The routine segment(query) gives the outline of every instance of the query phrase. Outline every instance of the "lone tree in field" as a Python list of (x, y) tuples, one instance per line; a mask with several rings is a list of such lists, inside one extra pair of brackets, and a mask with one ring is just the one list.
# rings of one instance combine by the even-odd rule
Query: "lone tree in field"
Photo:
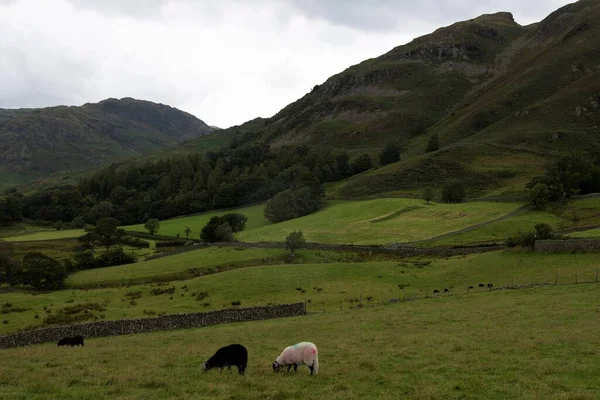
[(548, 186), (544, 183), (537, 183), (531, 190), (528, 194), (529, 199), (534, 208), (540, 210), (545, 208), (548, 204), (551, 198), (551, 194)]
[(150, 218), (152, 219), (147, 220), (145, 224), (144, 225), (145, 229), (148, 230), (151, 235), (153, 235), (158, 231), (160, 227), (160, 223), (158, 219), (154, 218)]
[(306, 244), (302, 231), (292, 232), (286, 237), (285, 244), (286, 249), (290, 251), (291, 255), (294, 256), (297, 249), (300, 248)]
[(435, 194), (433, 189), (429, 187), (428, 187), (424, 189), (423, 194), (423, 200), (427, 201), (426, 202), (426, 204), (430, 204), (430, 203), (434, 198), (434, 196)]
[(437, 151), (439, 148), (439, 139), (437, 134), (433, 134), (430, 138), (427, 145), (426, 149), (426, 153)]
[(184, 233), (185, 231), (186, 237), (187, 240), (189, 238), (189, 234), (192, 232), (190, 228), (191, 227), (186, 227)]
[(124, 230), (118, 228), (119, 224), (119, 221), (113, 218), (102, 218), (96, 222), (95, 227), (95, 233), (97, 234), (99, 242), (106, 247), (107, 250), (113, 245), (119, 242), (119, 241), (124, 235)]
[(388, 144), (379, 155), (380, 163), (382, 166), (396, 162), (400, 160), (400, 151), (399, 147), (393, 144)]
[(442, 200), (447, 203), (458, 203), (464, 200), (465, 196), (465, 191), (464, 187), (461, 182), (457, 181), (452, 181), (454, 182), (449, 182), (445, 184), (442, 190)]
[(67, 272), (64, 266), (57, 261), (38, 252), (30, 252), (24, 256), (21, 268), (18, 272), (19, 283), (33, 286), (36, 290), (56, 290), (64, 287), (64, 281), (67, 276)]

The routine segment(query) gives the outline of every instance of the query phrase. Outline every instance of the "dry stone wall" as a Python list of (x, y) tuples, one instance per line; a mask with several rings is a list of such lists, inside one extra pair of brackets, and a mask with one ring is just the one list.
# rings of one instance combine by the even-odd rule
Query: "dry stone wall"
[(600, 251), (600, 239), (572, 239), (568, 240), (539, 240), (535, 241), (534, 250), (540, 252), (571, 252), (578, 251), (589, 252)]
[(49, 342), (56, 342), (66, 336), (80, 335), (86, 338), (93, 337), (113, 336), (146, 332), (173, 330), (207, 326), (221, 324), (306, 315), (305, 303), (288, 304), (259, 307), (220, 310), (202, 313), (173, 314), (154, 318), (127, 320), (104, 321), (38, 329), (0, 336), (0, 348), (9, 348)]

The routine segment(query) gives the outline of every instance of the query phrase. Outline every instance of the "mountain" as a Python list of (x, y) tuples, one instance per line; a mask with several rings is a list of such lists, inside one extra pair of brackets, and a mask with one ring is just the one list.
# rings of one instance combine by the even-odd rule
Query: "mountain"
[(82, 106), (62, 106), (38, 109), (0, 109), (0, 182), (44, 176), (58, 171), (90, 168), (176, 146), (188, 140), (195, 139), (216, 130), (190, 114), (169, 106), (130, 98), (116, 99), (111, 98), (97, 103), (88, 103)]
[[(379, 57), (365, 61), (333, 76), (259, 125), (252, 121), (254, 139), (276, 146), (291, 144), (324, 145), (345, 148), (355, 154), (366, 151), (375, 157), (385, 144), (394, 143), (401, 147), (403, 161), (350, 179), (345, 185), (337, 186), (335, 195), (354, 196), (415, 191), (425, 184), (440, 185), (452, 178), (465, 179), (474, 191), (505, 195), (521, 190), (525, 182), (543, 169), (545, 164), (556, 154), (575, 150), (593, 152), (600, 149), (600, 0), (583, 0), (561, 8), (539, 23), (521, 27), (508, 12), (485, 15), (445, 27), (398, 47)], [(427, 142), (434, 133), (439, 137), (440, 151), (425, 153)], [(245, 130), (243, 125), (232, 130)]]

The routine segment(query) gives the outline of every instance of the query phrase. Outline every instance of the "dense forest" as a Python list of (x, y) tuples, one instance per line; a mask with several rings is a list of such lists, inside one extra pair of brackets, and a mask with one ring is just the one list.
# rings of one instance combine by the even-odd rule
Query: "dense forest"
[(297, 194), (310, 193), (310, 201), (316, 203), (304, 208), (312, 210), (318, 207), (322, 194), (321, 183), (341, 180), (363, 170), (364, 155), (358, 158), (355, 166), (346, 152), (317, 147), (291, 146), (272, 149), (267, 145), (245, 139), (233, 141), (230, 146), (217, 152), (193, 153), (152, 161), (114, 164), (80, 180), (77, 185), (62, 185), (25, 196), (13, 189), (0, 200), (0, 224), (7, 224), (24, 219), (39, 221), (51, 221), (58, 224), (64, 223), (76, 227), (94, 223), (102, 218), (110, 217), (118, 219), (124, 225), (140, 223), (152, 218), (164, 219), (216, 209), (224, 209), (267, 200), (282, 192), (290, 190)]

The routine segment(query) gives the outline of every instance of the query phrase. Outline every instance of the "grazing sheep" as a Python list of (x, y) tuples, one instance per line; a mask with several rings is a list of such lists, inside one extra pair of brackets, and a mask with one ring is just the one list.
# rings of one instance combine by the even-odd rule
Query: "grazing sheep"
[(470, 289), (474, 289), (474, 287), (472, 286), (467, 287)]
[(439, 294), (440, 293), (439, 290), (434, 290), (433, 293), (435, 294)]
[(272, 366), (274, 371), (278, 373), (280, 366), (288, 365), (288, 372), (293, 365), (294, 367), (294, 371), (297, 372), (297, 366), (303, 364), (309, 367), (311, 375), (317, 374), (319, 370), (318, 353), (318, 349), (313, 343), (307, 342), (302, 342), (294, 345), (286, 347), (280, 355), (276, 359)]
[(485, 285), (481, 283), (479, 285), (480, 289), (481, 288), (485, 287)]
[(444, 293), (449, 293), (449, 289), (447, 288), (445, 288), (444, 291)]
[(58, 341), (57, 346), (71, 346), (71, 347), (79, 345), (84, 346), (84, 340), (82, 336), (78, 335), (75, 335), (77, 336), (63, 338)]
[(207, 371), (213, 368), (220, 368), (221, 372), (224, 367), (226, 367), (230, 370), (232, 365), (237, 366), (239, 375), (243, 375), (246, 368), (247, 367), (248, 355), (247, 349), (241, 344), (232, 344), (221, 348), (210, 358), (203, 364), (203, 370)]
[(493, 284), (489, 283), (488, 283), (487, 287), (491, 289), (493, 286)]

